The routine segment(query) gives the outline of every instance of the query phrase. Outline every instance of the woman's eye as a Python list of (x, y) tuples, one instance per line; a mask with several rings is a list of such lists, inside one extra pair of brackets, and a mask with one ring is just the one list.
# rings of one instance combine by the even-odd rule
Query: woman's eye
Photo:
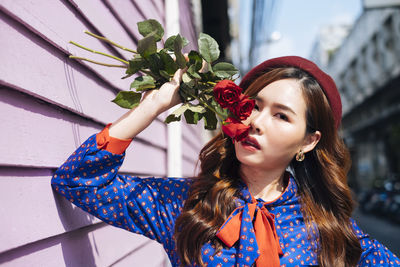
[(276, 116), (280, 119), (285, 120), (283, 121), (288, 121), (288, 117), (284, 114), (282, 113), (278, 113), (274, 116)]
[(259, 109), (258, 105), (256, 103), (254, 106), (254, 109), (258, 111)]

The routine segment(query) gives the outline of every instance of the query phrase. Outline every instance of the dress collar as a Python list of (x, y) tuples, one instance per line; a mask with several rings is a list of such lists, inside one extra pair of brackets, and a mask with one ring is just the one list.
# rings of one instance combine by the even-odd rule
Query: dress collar
[[(265, 205), (269, 207), (277, 206), (281, 205), (291, 199), (297, 192), (297, 185), (294, 179), (292, 174), (290, 172), (286, 172), (286, 174), (284, 174), (289, 176), (288, 183), (284, 191), (274, 200), (267, 202), (266, 202), (261, 199), (257, 199), (257, 202), (261, 202)], [(238, 198), (235, 199), (235, 201), (236, 207), (240, 207), (245, 205), (247, 203), (251, 203), (252, 201), (252, 196), (247, 185), (242, 181), (240, 181), (239, 186), (239, 193)]]
[(239, 195), (235, 200), (236, 208), (227, 219), (217, 232), (216, 235), (226, 246), (231, 247), (237, 244), (239, 250), (237, 255), (248, 255), (244, 258), (239, 256), (237, 261), (238, 265), (251, 265), (255, 263), (257, 267), (274, 267), (279, 266), (279, 259), (283, 254), (279, 242), (274, 223), (274, 215), (270, 213), (267, 208), (273, 206), (280, 205), (291, 198), (296, 192), (296, 184), (293, 177), (288, 173), (287, 174), (289, 177), (287, 186), (280, 196), (271, 202), (265, 202), (261, 200), (257, 200), (253, 198), (247, 186), (244, 182), (240, 182), (239, 189)]

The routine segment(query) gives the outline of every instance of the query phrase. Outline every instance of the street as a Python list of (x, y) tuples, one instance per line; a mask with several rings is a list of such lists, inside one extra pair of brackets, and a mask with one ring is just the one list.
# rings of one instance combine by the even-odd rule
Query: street
[(377, 240), (398, 256), (400, 255), (400, 225), (385, 219), (382, 219), (374, 215), (364, 214), (360, 210), (355, 210), (352, 217), (354, 218), (359, 226), (364, 232), (369, 234), (372, 238)]

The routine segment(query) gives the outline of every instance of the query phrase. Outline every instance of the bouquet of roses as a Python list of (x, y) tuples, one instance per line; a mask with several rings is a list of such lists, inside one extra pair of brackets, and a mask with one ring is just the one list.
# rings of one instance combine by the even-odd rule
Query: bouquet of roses
[(123, 65), (116, 65), (103, 63), (80, 57), (71, 55), (70, 58), (83, 60), (110, 67), (118, 67), (126, 69), (124, 79), (135, 74), (139, 74), (130, 85), (130, 90), (119, 92), (113, 102), (123, 108), (131, 109), (139, 104), (143, 93), (148, 90), (158, 89), (163, 84), (171, 79), (178, 68), (187, 70), (183, 75), (179, 90), (179, 94), (183, 103), (165, 119), (166, 123), (180, 121), (183, 114), (187, 123), (194, 124), (203, 119), (205, 129), (215, 130), (218, 122), (217, 116), (222, 122), (222, 129), (225, 134), (236, 140), (241, 140), (248, 135), (249, 127), (240, 122), (249, 116), (254, 106), (254, 100), (243, 94), (242, 89), (233, 82), (234, 76), (238, 74), (238, 70), (231, 64), (226, 62), (215, 63), (219, 57), (220, 53), (218, 44), (212, 37), (201, 32), (198, 41), (199, 51), (191, 50), (185, 58), (181, 50), (188, 44), (188, 40), (179, 34), (167, 37), (162, 49), (157, 49), (157, 43), (161, 41), (164, 34), (164, 30), (160, 23), (155, 20), (151, 19), (138, 23), (138, 29), (143, 38), (139, 40), (136, 51), (122, 46), (104, 37), (85, 31), (89, 35), (133, 54), (131, 59), (127, 61), (112, 55), (93, 50), (71, 41), (71, 43), (83, 49), (115, 59), (123, 63)]

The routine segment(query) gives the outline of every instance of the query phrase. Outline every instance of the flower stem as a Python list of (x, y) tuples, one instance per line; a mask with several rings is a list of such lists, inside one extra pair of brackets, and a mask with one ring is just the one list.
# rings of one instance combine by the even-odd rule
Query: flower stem
[(85, 58), (81, 57), (73, 56), (72, 55), (68, 57), (71, 59), (77, 59), (86, 61), (96, 64), (109, 67), (114, 67), (125, 68), (126, 70), (127, 66), (125, 65), (117, 65), (104, 63), (100, 62)]
[(129, 62), (117, 57), (101, 52), (85, 47), (75, 42), (72, 41), (68, 42), (76, 46), (93, 53), (100, 54), (104, 56), (112, 58), (128, 65), (129, 63)]
[(137, 54), (137, 52), (133, 50), (129, 49), (114, 42), (102, 36), (97, 35), (88, 31), (85, 31), (85, 33), (91, 36), (106, 42), (109, 43), (114, 46), (126, 51), (131, 52)]
[(156, 80), (157, 80), (157, 77), (150, 71), (148, 71), (141, 69), (140, 72), (144, 73), (152, 77)]
[[(197, 97), (191, 94), (190, 92), (186, 91), (185, 92), (185, 93), (196, 99), (204, 106), (215, 113), (221, 120), (221, 121), (225, 121), (224, 120), (223, 116), (207, 103), (200, 98)], [(181, 87), (180, 90), (183, 90)]]

